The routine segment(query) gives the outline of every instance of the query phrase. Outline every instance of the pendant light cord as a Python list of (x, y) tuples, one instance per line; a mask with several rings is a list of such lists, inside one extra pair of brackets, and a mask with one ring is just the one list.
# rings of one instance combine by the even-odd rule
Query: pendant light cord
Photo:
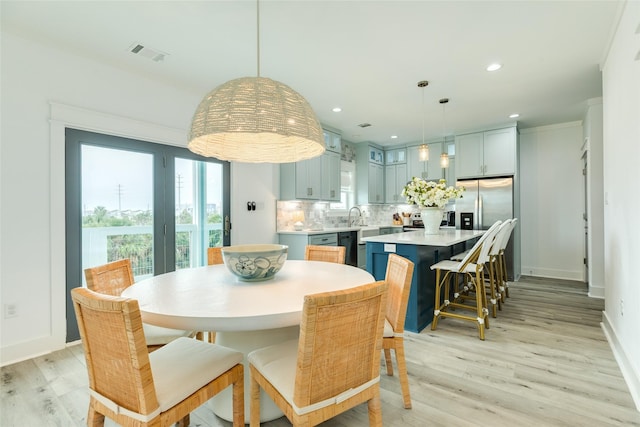
[(425, 117), (424, 98), (424, 87), (422, 87), (422, 142), (423, 146), (425, 142)]
[(256, 12), (257, 24), (257, 77), (260, 77), (260, 11), (259, 0), (256, 0), (256, 8), (257, 14)]

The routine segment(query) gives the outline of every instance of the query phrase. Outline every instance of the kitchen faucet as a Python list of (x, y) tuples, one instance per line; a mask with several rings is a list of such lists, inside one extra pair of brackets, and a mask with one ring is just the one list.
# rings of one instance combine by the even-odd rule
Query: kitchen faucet
[(348, 227), (350, 227), (353, 225), (351, 219), (351, 213), (353, 209), (356, 209), (358, 212), (358, 217), (360, 218), (360, 222), (361, 224), (362, 217), (362, 213), (360, 209), (356, 206), (353, 206), (353, 207), (349, 209), (348, 216)]

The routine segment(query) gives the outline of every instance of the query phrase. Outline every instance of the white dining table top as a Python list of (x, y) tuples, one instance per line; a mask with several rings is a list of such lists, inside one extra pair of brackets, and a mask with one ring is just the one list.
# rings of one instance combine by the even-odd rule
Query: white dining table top
[(281, 270), (270, 280), (259, 282), (242, 282), (222, 265), (217, 265), (178, 270), (139, 281), (125, 290), (121, 296), (138, 300), (143, 321), (158, 326), (178, 329), (208, 331), (251, 331), (294, 326), (300, 324), (304, 295), (350, 288), (375, 281), (374, 277), (366, 271), (352, 266), (316, 261), (287, 260)]

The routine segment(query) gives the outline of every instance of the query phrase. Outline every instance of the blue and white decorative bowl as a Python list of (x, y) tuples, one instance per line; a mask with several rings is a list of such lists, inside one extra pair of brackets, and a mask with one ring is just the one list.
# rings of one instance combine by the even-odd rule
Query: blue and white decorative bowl
[(222, 247), (222, 254), (224, 263), (230, 272), (243, 281), (260, 281), (272, 279), (275, 275), (283, 266), (287, 258), (288, 246), (276, 244), (249, 244), (245, 245), (239, 245)]

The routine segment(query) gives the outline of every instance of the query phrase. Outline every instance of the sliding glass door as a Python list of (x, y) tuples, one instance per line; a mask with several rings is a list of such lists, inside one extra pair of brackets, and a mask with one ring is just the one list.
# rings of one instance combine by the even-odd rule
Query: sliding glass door
[(125, 258), (131, 259), (135, 281), (176, 269), (206, 265), (208, 247), (228, 245), (230, 241), (229, 218), (229, 163), (198, 156), (185, 149), (70, 129), (66, 130), (66, 235), (67, 291), (67, 341), (77, 340), (79, 336), (69, 293), (70, 289), (85, 284), (83, 269)]

